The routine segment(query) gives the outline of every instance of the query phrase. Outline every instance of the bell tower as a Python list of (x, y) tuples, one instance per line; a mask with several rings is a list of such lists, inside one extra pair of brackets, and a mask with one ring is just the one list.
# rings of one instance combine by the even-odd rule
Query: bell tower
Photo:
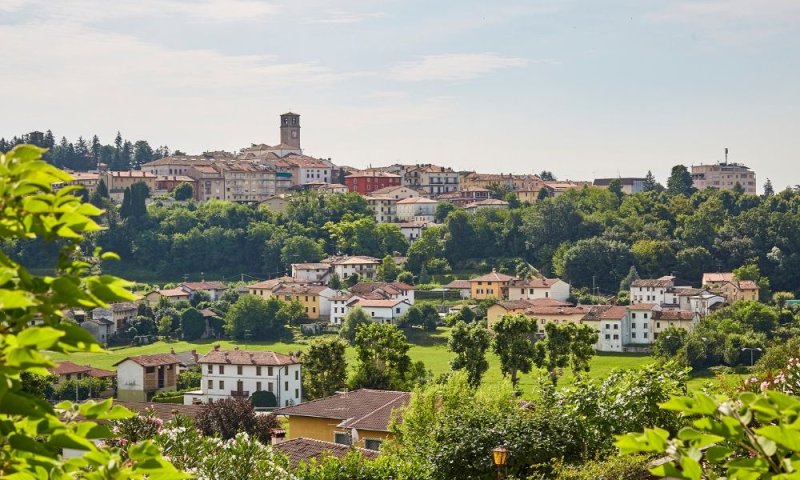
[(299, 119), (300, 115), (290, 112), (280, 115), (281, 123), (280, 127), (281, 137), (281, 143), (289, 145), (294, 147), (300, 150), (300, 128)]

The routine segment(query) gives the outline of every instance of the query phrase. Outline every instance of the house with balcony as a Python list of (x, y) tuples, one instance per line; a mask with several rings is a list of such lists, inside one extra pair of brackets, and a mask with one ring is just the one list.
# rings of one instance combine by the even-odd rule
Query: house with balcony
[(117, 396), (120, 400), (140, 402), (150, 401), (157, 392), (176, 390), (179, 361), (173, 354), (160, 354), (142, 355), (128, 357), (114, 364), (117, 369)]
[(209, 353), (199, 358), (198, 363), (201, 367), (202, 378), (200, 390), (184, 393), (184, 404), (188, 405), (211, 402), (229, 398), (251, 398), (255, 392), (270, 392), (274, 398), (274, 406), (287, 406), (300, 404), (302, 396), (302, 379), (301, 362), (297, 357), (269, 351), (248, 351), (236, 349), (227, 351), (222, 349), (216, 344)]
[(343, 280), (355, 274), (358, 274), (358, 280), (374, 280), (377, 274), (377, 267), (381, 264), (381, 260), (373, 257), (365, 256), (346, 256), (333, 256), (323, 259), (321, 263), (329, 264), (334, 272)]

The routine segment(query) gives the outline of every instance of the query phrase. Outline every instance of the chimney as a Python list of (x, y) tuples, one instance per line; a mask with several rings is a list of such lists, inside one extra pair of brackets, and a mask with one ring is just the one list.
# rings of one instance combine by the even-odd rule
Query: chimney
[(273, 445), (281, 443), (285, 440), (286, 432), (284, 429), (273, 429), (270, 431), (271, 437), (271, 444)]
[(215, 351), (219, 351), (220, 350), (220, 346), (219, 344), (215, 344), (213, 347), (214, 352)]
[(239, 347), (238, 345), (235, 347), (234, 348), (235, 351), (239, 351)]
[(199, 358), (198, 354), (197, 353), (196, 349), (192, 349), (191, 352), (193, 358), (195, 362), (197, 362)]
[(176, 353), (173, 347), (170, 348), (170, 353), (174, 355)]

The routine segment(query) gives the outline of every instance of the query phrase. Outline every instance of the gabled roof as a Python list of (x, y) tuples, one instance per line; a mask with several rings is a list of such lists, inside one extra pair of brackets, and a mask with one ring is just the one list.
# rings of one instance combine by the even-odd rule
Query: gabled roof
[(177, 287), (172, 289), (162, 289), (157, 291), (161, 296), (168, 297), (188, 297), (189, 293), (184, 290), (181, 287)]
[(590, 307), (588, 313), (584, 316), (582, 320), (587, 321), (610, 320), (623, 320), (627, 315), (627, 308), (624, 306), (600, 305), (595, 305)]
[(64, 361), (56, 364), (56, 366), (48, 369), (49, 372), (56, 375), (64, 375), (82, 373), (86, 373), (88, 374), (92, 367), (79, 365), (69, 361)]
[(465, 208), (469, 209), (470, 208), (475, 208), (483, 206), (496, 207), (507, 206), (510, 204), (507, 202), (502, 200), (489, 198), (491, 199), (487, 199), (474, 202), (468, 204)]
[(438, 203), (438, 201), (423, 197), (409, 197), (404, 199), (396, 201), (398, 205), (403, 204), (417, 204), (421, 203), (430, 204)]
[(182, 283), (181, 285), (192, 290), (197, 290), (201, 291), (210, 290), (225, 290), (229, 287), (222, 282), (210, 281), (204, 281), (202, 282), (194, 282)]
[(740, 290), (758, 290), (759, 288), (756, 282), (751, 280), (740, 280), (742, 281), (738, 281), (738, 286)]
[(197, 363), (202, 364), (219, 364), (242, 365), (273, 366), (281, 366), (297, 364), (301, 363), (296, 357), (269, 351), (256, 351), (234, 350), (227, 351), (214, 349), (207, 354), (199, 358)]
[(300, 437), (274, 444), (272, 448), (286, 455), (294, 466), (298, 465), (302, 462), (307, 462), (312, 459), (318, 459), (325, 455), (329, 455), (339, 458), (344, 458), (351, 450), (357, 450), (365, 459), (374, 460), (379, 455), (378, 451), (366, 449), (308, 438)]
[(588, 313), (591, 308), (580, 305), (576, 306), (534, 306), (525, 310), (525, 313), (531, 315), (575, 315), (577, 314), (584, 315)]
[(90, 377), (97, 378), (109, 378), (116, 377), (116, 372), (108, 370), (92, 367), (90, 367), (88, 374)]
[(642, 279), (633, 281), (631, 285), (633, 287), (669, 287), (673, 286), (674, 282), (674, 277), (666, 276), (656, 279)]
[(110, 305), (112, 312), (123, 312), (133, 310), (137, 310), (137, 305), (131, 302), (117, 302)]
[(487, 274), (470, 279), (470, 282), (484, 281), (493, 282), (509, 282), (515, 280), (515, 277), (493, 271)]
[(443, 288), (454, 289), (470, 289), (470, 280), (463, 279), (463, 280), (456, 279), (447, 284), (443, 286)]
[(364, 389), (360, 389), (351, 392), (341, 393), (293, 406), (276, 409), (272, 412), (277, 415), (299, 416), (340, 420), (339, 426), (343, 428), (352, 428), (376, 431), (388, 431), (388, 425), (392, 417), (392, 411), (406, 406), (410, 398), (410, 393), (406, 392)]
[(408, 303), (408, 301), (400, 298), (394, 299), (380, 299), (362, 298), (355, 302), (356, 305), (364, 307), (381, 308), (389, 308), (393, 307), (398, 304), (403, 303)]
[(654, 318), (658, 320), (693, 320), (695, 316), (694, 312), (682, 310), (663, 310), (655, 313)]
[(325, 263), (335, 265), (347, 265), (370, 264), (380, 264), (381, 260), (373, 257), (365, 256), (331, 256), (322, 260), (322, 263)]
[(297, 264), (292, 264), (292, 268), (296, 270), (309, 270), (326, 269), (330, 268), (330, 265), (326, 263), (295, 263)]
[(658, 305), (653, 303), (639, 303), (637, 304), (630, 304), (628, 307), (629, 310), (652, 310), (657, 307), (658, 307)]
[(329, 287), (321, 285), (290, 284), (283, 284), (272, 291), (276, 294), (313, 295), (318, 295), (325, 291)]
[(294, 279), (291, 277), (278, 277), (280, 278), (271, 279), (255, 283), (247, 286), (248, 289), (263, 289), (272, 290), (277, 287), (285, 283), (293, 283)]
[(128, 357), (117, 362), (112, 365), (116, 366), (124, 362), (129, 360), (140, 365), (140, 366), (147, 367), (177, 364), (181, 362), (174, 355), (167, 353), (159, 353), (161, 354), (156, 354), (133, 356)]
[(557, 283), (561, 281), (561, 279), (557, 278), (550, 279), (546, 278), (530, 278), (525, 280), (517, 279), (513, 280), (510, 286), (516, 287), (531, 288), (535, 289), (539, 288), (548, 289)]
[(406, 291), (415, 290), (415, 287), (409, 285), (402, 282), (360, 282), (349, 288), (350, 292), (357, 294), (368, 294), (380, 289), (384, 290), (392, 294), (398, 294), (404, 290)]
[(715, 272), (711, 273), (703, 273), (702, 280), (703, 284), (710, 283), (733, 282), (734, 276), (732, 272)]

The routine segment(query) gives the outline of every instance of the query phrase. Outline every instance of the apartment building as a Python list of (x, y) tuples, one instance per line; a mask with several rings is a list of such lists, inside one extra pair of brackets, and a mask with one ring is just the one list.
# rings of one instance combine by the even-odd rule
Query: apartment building
[(224, 200), (236, 202), (260, 202), (268, 199), (276, 194), (276, 178), (275, 171), (265, 166), (243, 161), (226, 161), (222, 162), (216, 162), (215, 166), (221, 173), (224, 183)]
[(427, 196), (433, 196), (449, 192), (454, 192), (459, 190), (459, 174), (450, 168), (428, 164), (418, 166), (405, 172), (403, 176), (403, 185), (412, 187), (420, 191)]
[(198, 362), (201, 366), (202, 379), (200, 390), (184, 393), (184, 404), (188, 405), (216, 401), (229, 398), (250, 398), (254, 392), (264, 391), (274, 394), (276, 406), (287, 406), (301, 403), (302, 395), (302, 375), (301, 362), (297, 357), (268, 351), (248, 351), (236, 349), (229, 351), (221, 350), (218, 344), (209, 353), (199, 358)]
[(700, 190), (711, 187), (721, 190), (732, 190), (737, 184), (741, 186), (746, 193), (756, 194), (756, 173), (741, 163), (724, 163), (691, 165), (691, 173), (694, 187)]
[(380, 171), (365, 170), (360, 172), (354, 172), (345, 177), (345, 184), (350, 192), (356, 192), (366, 196), (375, 191), (389, 187), (397, 187), (401, 185), (401, 176), (396, 174)]

